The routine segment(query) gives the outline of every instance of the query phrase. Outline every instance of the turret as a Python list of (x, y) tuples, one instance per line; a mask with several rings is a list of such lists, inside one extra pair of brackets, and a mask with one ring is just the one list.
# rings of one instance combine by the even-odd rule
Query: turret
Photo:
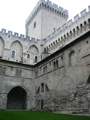
[(48, 0), (47, 1), (43, 0), (40, 0), (37, 4), (36, 6), (26, 21), (26, 35), (37, 38), (38, 39), (43, 39), (45, 38), (59, 27), (66, 23), (66, 22), (68, 18), (68, 12), (65, 8), (64, 10), (63, 8)]

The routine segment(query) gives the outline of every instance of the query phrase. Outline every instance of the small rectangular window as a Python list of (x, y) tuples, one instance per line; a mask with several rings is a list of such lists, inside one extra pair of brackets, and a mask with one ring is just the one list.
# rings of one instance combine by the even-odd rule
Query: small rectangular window
[(36, 22), (34, 22), (33, 28), (36, 28)]

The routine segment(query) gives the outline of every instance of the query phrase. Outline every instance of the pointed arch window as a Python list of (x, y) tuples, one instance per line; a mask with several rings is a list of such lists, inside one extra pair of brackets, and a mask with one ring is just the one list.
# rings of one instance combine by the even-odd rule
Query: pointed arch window
[(47, 85), (46, 83), (45, 87), (45, 91), (48, 92), (49, 90), (49, 89)]
[(30, 54), (27, 54), (27, 58), (30, 58)]
[(36, 22), (34, 22), (33, 28), (36, 28)]
[(15, 51), (13, 49), (12, 54), (11, 56), (13, 57), (11, 58), (15, 58)]
[(41, 86), (41, 92), (44, 92), (44, 83), (42, 83)]
[(53, 62), (54, 67), (56, 70), (59, 66), (58, 60), (57, 60)]
[(36, 92), (38, 95), (40, 92), (40, 87), (39, 87)]
[(37, 56), (35, 56), (35, 63), (37, 63)]
[(75, 64), (75, 51), (73, 49), (69, 54), (69, 66), (71, 66)]
[(90, 84), (90, 74), (87, 81), (87, 84)]

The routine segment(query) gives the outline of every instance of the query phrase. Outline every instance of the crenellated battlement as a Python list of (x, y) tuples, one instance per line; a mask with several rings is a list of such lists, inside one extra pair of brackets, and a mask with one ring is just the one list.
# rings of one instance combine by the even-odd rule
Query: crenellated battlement
[(59, 6), (56, 4), (48, 0), (44, 1), (46, 0), (40, 0), (39, 3), (41, 5), (45, 7), (58, 13), (59, 14), (63, 15), (62, 16), (67, 18), (68, 16), (68, 11), (60, 6)]
[[(45, 39), (46, 43), (45, 47), (47, 47), (53, 50), (53, 47), (55, 50), (55, 47), (52, 46), (57, 46), (56, 44), (60, 42), (61, 44), (63, 41), (63, 44), (66, 44), (68, 41), (76, 39), (76, 38), (84, 33), (89, 30), (90, 30), (90, 6), (88, 6), (88, 10), (86, 9), (82, 10), (79, 15), (78, 13), (75, 17), (74, 15), (74, 18), (70, 20), (65, 24), (57, 29), (55, 32), (50, 35)], [(60, 49), (60, 46), (59, 47)]]
[[(4, 29), (0, 30), (0, 110), (22, 110), (27, 111), (29, 110), (48, 111), (71, 114), (79, 114), (84, 116), (90, 118), (90, 6), (88, 6), (88, 11), (85, 9), (78, 14), (72, 19), (67, 21), (66, 17), (68, 16), (67, 9), (66, 12), (63, 8), (59, 7), (55, 4), (48, 0), (40, 0), (29, 20), (33, 19), (31, 23), (27, 23), (26, 30), (26, 35), (20, 34), (19, 33)], [(33, 18), (33, 17), (37, 12), (37, 15)]]
[(56, 13), (57, 14), (58, 14), (66, 19), (68, 19), (68, 10), (65, 9), (60, 6), (59, 6), (56, 4), (48, 0), (44, 1), (46, 0), (39, 0), (39, 1), (34, 9), (26, 21), (26, 25), (31, 22), (34, 17), (37, 13), (40, 8), (43, 7), (48, 9)]
[(19, 33), (8, 30), (7, 30), (3, 28), (2, 28), (0, 32), (0, 35), (9, 37), (10, 39), (10, 37), (15, 38), (22, 40), (26, 40), (27, 41), (28, 40), (32, 42), (36, 42), (41, 40), (37, 39), (21, 34), (19, 34)]
[(64, 34), (65, 34), (66, 30), (68, 33), (69, 31), (74, 29), (74, 28), (78, 26), (82, 23), (84, 22), (82, 21), (88, 20), (86, 19), (90, 18), (90, 6), (88, 6), (88, 10), (86, 9), (82, 10), (79, 15), (78, 13), (75, 17), (74, 15), (74, 18), (67, 21), (67, 23), (66, 23), (57, 29), (56, 29), (54, 33), (53, 33), (48, 36), (47, 35), (46, 41), (50, 40), (52, 38), (58, 34), (61, 34), (59, 33)]
[(10, 31), (3, 28), (4, 29), (1, 29), (0, 33), (9, 37), (16, 37), (20, 39), (25, 39), (30, 40), (30, 37), (26, 36), (22, 34), (20, 34), (16, 32)]

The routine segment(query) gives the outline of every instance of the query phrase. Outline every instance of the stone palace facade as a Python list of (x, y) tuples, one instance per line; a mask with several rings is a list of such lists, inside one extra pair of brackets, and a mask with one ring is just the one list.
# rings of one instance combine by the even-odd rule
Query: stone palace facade
[(28, 110), (32, 109), (41, 110), (47, 110), (64, 112), (77, 113), (90, 113), (90, 6), (88, 6), (88, 10), (85, 9), (78, 14), (72, 19), (68, 21), (68, 11), (65, 9), (48, 0), (39, 0), (39, 1), (26, 21), (26, 35), (19, 34), (15, 32), (9, 31), (3, 28), (0, 32), (0, 109), (24, 109)]

